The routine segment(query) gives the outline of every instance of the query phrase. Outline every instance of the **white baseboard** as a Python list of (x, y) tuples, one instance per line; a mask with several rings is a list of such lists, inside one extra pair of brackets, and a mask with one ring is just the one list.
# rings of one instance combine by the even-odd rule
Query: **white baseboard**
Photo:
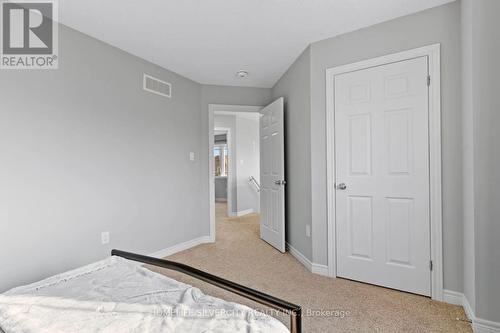
[(477, 318), (475, 319), (477, 320), (473, 320), (473, 324), (472, 327), (474, 332), (477, 333), (496, 333), (500, 332), (500, 323)]
[(300, 252), (288, 243), (286, 243), (286, 246), (291, 255), (295, 258), (310, 271), (312, 272), (312, 265), (311, 261), (307, 258)]
[(474, 332), (474, 325), (473, 327), (474, 321), (474, 320), (478, 320), (477, 319), (468, 300), (465, 296), (466, 295), (462, 294), (462, 305), (467, 318), (471, 321), (471, 324)]
[(230, 212), (229, 215), (231, 217), (240, 217), (254, 212), (254, 209), (250, 208), (252, 209), (248, 209), (236, 212)]
[(328, 276), (328, 266), (324, 265), (313, 263), (299, 251), (292, 246), (288, 243), (286, 243), (287, 248), (291, 255), (295, 258), (311, 272), (315, 274), (326, 276)]
[(457, 292), (449, 290), (443, 290), (443, 302), (455, 305), (458, 305), (463, 306), (463, 304), (464, 294)]
[(319, 264), (313, 263), (312, 266), (312, 273), (313, 273), (324, 276), (329, 277), (328, 268), (328, 266), (326, 265)]
[(160, 250), (149, 255), (149, 256), (159, 258), (163, 258), (188, 249), (196, 246), (202, 244), (211, 242), (210, 236), (203, 236), (185, 242), (174, 245), (165, 249)]
[(463, 293), (447, 290), (443, 290), (443, 300), (448, 303), (463, 306), (466, 315), (468, 319), (472, 321), (472, 328), (475, 333), (500, 333), (500, 323), (487, 320), (479, 318), (477, 318), (469, 302)]

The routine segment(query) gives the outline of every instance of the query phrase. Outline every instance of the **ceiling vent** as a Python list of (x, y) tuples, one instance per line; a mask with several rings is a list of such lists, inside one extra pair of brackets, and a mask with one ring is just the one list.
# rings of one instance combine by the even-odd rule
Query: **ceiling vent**
[(146, 91), (160, 95), (169, 98), (171, 98), (171, 84), (146, 74), (144, 74), (143, 79), (143, 89)]

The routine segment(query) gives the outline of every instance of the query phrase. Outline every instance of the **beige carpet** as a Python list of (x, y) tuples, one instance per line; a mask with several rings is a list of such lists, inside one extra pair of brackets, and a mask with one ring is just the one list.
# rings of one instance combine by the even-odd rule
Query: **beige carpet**
[[(335, 279), (319, 276), (311, 273), (288, 253), (282, 254), (259, 239), (258, 215), (252, 214), (238, 218), (225, 218), (225, 204), (217, 204), (217, 241), (213, 244), (202, 245), (173, 255), (169, 259), (179, 261), (242, 284), (301, 305), (304, 311), (303, 332), (472, 332), (468, 323), (457, 319), (465, 319), (465, 314), (461, 307), (433, 301), (428, 298), (406, 293), (342, 279)], [(257, 309), (263, 309), (263, 306), (204, 283), (174, 272), (161, 270), (163, 274), (198, 287), (208, 294), (225, 299), (245, 304)], [(331, 310), (331, 316), (316, 312), (315, 315), (307, 316), (308, 310)], [(283, 321), (288, 324), (288, 317), (277, 317)]]

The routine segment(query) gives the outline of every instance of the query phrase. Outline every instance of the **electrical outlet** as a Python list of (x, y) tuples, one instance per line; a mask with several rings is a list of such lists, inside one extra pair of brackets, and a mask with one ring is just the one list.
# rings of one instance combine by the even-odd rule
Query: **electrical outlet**
[(103, 245), (109, 244), (110, 240), (110, 233), (108, 232), (102, 232), (101, 235), (101, 241)]
[(306, 237), (311, 237), (311, 227), (308, 223), (306, 226)]

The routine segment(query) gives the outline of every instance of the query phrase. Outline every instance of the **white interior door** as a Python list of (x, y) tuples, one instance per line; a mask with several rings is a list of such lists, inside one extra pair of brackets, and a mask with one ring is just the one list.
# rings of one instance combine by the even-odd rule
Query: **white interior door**
[(260, 232), (261, 238), (280, 251), (285, 253), (285, 190), (284, 167), (284, 101), (282, 97), (275, 101), (261, 110), (260, 125), (260, 179), (261, 183), (260, 202), (261, 213)]
[(430, 245), (428, 102), (428, 57), (417, 58), (342, 74), (335, 77), (335, 136), (337, 259), (337, 276), (430, 296), (431, 292)]

